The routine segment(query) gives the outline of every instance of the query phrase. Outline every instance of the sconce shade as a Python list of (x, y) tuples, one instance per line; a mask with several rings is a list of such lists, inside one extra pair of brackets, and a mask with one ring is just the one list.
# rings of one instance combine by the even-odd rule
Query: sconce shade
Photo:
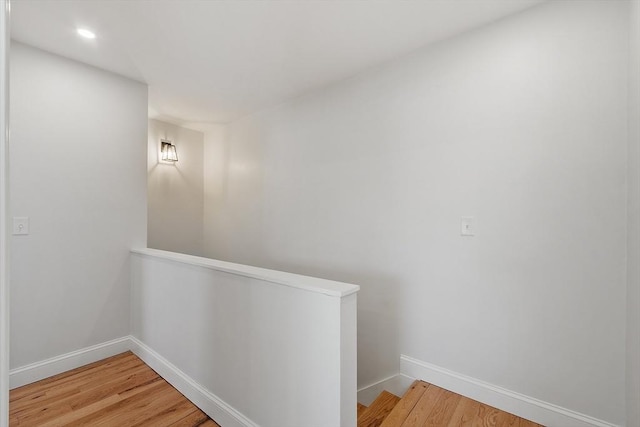
[(171, 142), (172, 141), (161, 140), (161, 160), (171, 162), (177, 162), (178, 158), (176, 148)]

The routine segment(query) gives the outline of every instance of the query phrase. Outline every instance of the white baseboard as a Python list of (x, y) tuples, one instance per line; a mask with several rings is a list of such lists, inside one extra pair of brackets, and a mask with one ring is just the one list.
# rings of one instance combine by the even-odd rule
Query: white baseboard
[(223, 427), (258, 427), (255, 423), (214, 395), (160, 355), (133, 336), (128, 336), (89, 347), (15, 369), (10, 371), (10, 383), (11, 389), (35, 382), (66, 371), (74, 369), (130, 350), (135, 354), (193, 403)]
[(10, 370), (9, 374), (10, 378), (10, 389), (12, 389), (47, 378), (54, 375), (80, 367), (129, 350), (130, 346), (129, 337), (125, 337), (92, 346), (38, 362), (14, 369)]
[(162, 377), (192, 402), (219, 424), (224, 427), (258, 427), (256, 424), (195, 381), (171, 363), (132, 335), (129, 339), (131, 344), (131, 350)]
[(401, 354), (401, 362), (400, 373), (406, 377), (419, 379), (513, 414), (547, 426), (580, 427), (620, 427), (615, 425), (577, 412), (487, 383)]
[[(407, 356), (401, 355), (400, 373), (382, 380), (358, 390), (358, 401), (368, 406), (383, 389), (402, 397), (414, 379), (420, 379), (451, 391), (547, 426), (580, 427), (620, 427), (613, 424), (466, 376)], [(195, 381), (160, 355), (133, 336), (127, 336), (18, 368), (10, 370), (10, 385), (11, 389), (37, 381), (129, 350), (133, 352), (197, 406), (224, 427), (258, 427), (256, 424)]]
[(396, 374), (358, 390), (357, 397), (358, 402), (368, 407), (382, 391), (385, 390), (398, 396), (402, 397), (406, 391), (411, 385), (414, 380), (415, 379), (401, 374)]

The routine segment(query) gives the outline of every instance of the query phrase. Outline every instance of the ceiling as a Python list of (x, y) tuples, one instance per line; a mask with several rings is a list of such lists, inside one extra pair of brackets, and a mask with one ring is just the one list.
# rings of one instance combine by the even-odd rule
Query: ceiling
[[(185, 125), (224, 123), (313, 89), (353, 75), (433, 42), (490, 22), (537, 4), (543, 0), (332, 0), (244, 0), (92, 0), (12, 0), (11, 33), (15, 40), (144, 82), (149, 85), (149, 116)], [(94, 40), (81, 39), (76, 33), (76, 27), (86, 27), (98, 34)]]

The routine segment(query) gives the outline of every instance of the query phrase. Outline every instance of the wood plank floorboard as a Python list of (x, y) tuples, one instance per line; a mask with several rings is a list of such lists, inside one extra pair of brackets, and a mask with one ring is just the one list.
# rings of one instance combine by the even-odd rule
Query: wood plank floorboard
[(430, 427), (442, 427), (443, 425), (447, 425), (455, 410), (459, 403), (461, 396), (446, 390), (444, 391), (435, 403), (427, 419), (423, 425)]
[(416, 381), (407, 391), (402, 398), (387, 417), (382, 424), (381, 427), (391, 427), (401, 425), (403, 421), (407, 418), (409, 414), (414, 408), (426, 390), (429, 385), (424, 382)]
[(174, 427), (188, 427), (201, 426), (205, 422), (209, 420), (209, 417), (205, 413), (198, 409), (192, 412), (178, 421), (171, 426)]
[(462, 398), (455, 411), (448, 423), (447, 427), (474, 427), (474, 420), (480, 406), (479, 402), (470, 399)]
[(357, 403), (357, 416), (359, 417), (366, 411), (367, 407), (359, 403)]
[(410, 411), (405, 420), (401, 425), (403, 427), (411, 427), (422, 426), (426, 421), (432, 411), (435, 404), (442, 395), (445, 390), (429, 383), (427, 388), (420, 398), (411, 412)]
[(10, 427), (50, 427), (67, 426), (170, 427), (220, 427), (204, 413), (131, 352), (127, 352), (10, 391)]
[(400, 400), (399, 397), (388, 392), (383, 391), (375, 400), (358, 418), (357, 427), (379, 427), (388, 415)]
[[(415, 381), (385, 419), (380, 427), (533, 427), (542, 427), (540, 425), (449, 391), (423, 381)], [(362, 418), (359, 417), (359, 426)]]

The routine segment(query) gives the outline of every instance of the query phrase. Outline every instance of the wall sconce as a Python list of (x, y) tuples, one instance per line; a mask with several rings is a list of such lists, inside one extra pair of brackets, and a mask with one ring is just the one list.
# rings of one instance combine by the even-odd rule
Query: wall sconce
[(161, 160), (171, 162), (177, 162), (178, 158), (176, 149), (175, 145), (170, 142), (172, 141), (165, 140), (161, 140)]

